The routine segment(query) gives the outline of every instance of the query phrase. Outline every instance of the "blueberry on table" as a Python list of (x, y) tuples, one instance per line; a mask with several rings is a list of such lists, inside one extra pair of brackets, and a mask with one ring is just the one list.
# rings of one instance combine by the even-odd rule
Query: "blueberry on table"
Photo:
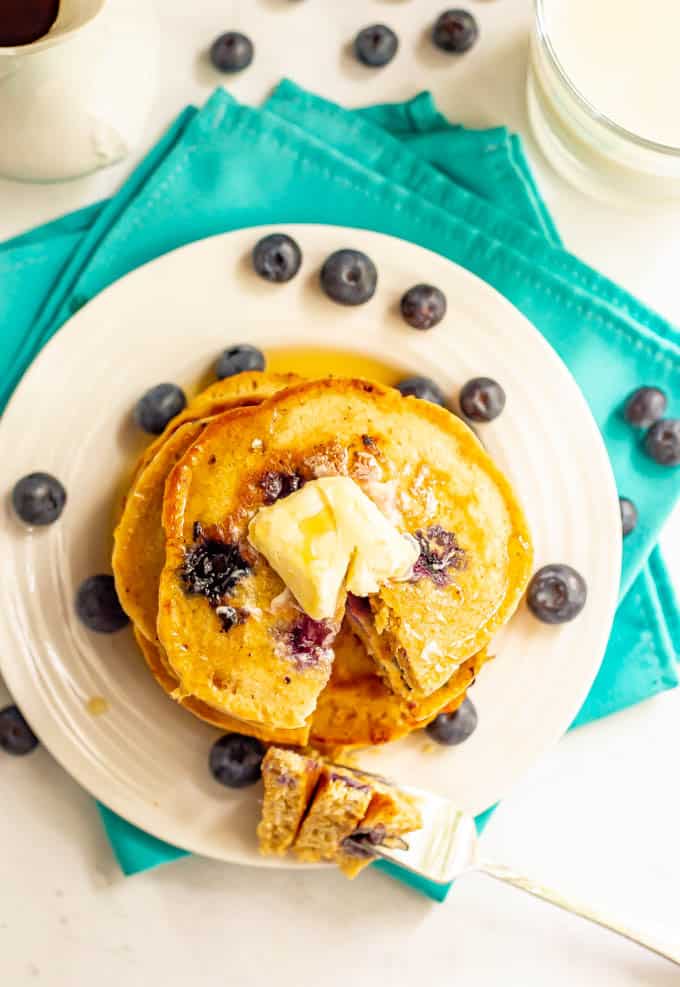
[(459, 397), (460, 407), (466, 417), (475, 422), (490, 422), (499, 416), (505, 407), (506, 397), (503, 388), (494, 380), (484, 377), (479, 377), (468, 381), (461, 390)]
[(39, 741), (25, 720), (19, 709), (14, 704), (0, 710), (0, 748), (7, 753), (16, 756), (21, 756), (29, 753), (35, 749)]
[(645, 437), (645, 448), (650, 457), (655, 460), (659, 465), (674, 466), (680, 465), (680, 419), (669, 419), (660, 419), (652, 425)]
[(239, 344), (225, 350), (218, 359), (215, 368), (215, 372), (218, 379), (224, 379), (246, 371), (263, 371), (265, 367), (265, 357), (261, 350), (249, 344)]
[(163, 383), (155, 386), (146, 392), (138, 402), (134, 410), (134, 418), (138, 426), (148, 433), (158, 435), (162, 433), (170, 421), (185, 408), (187, 403), (185, 394), (177, 385), (170, 383)]
[(664, 392), (657, 387), (643, 386), (634, 391), (627, 399), (624, 406), (624, 417), (629, 424), (641, 428), (648, 428), (664, 416), (667, 406), (667, 398)]
[(562, 564), (551, 564), (543, 567), (536, 572), (529, 584), (527, 595), (527, 604), (532, 613), (541, 621), (551, 624), (557, 624), (571, 621), (584, 609), (587, 596), (587, 586), (582, 576), (570, 566)]
[(108, 574), (97, 574), (86, 579), (80, 586), (76, 595), (75, 608), (78, 616), (82, 622), (88, 629), (98, 633), (113, 633), (125, 627), (129, 622), (129, 618), (120, 605), (113, 577)]
[(476, 729), (478, 722), (478, 715), (475, 707), (470, 699), (466, 697), (458, 708), (451, 713), (441, 713), (426, 727), (426, 731), (430, 738), (440, 744), (447, 746), (455, 746), (467, 740)]
[(261, 765), (265, 750), (261, 742), (255, 738), (237, 733), (230, 733), (219, 738), (212, 746), (209, 757), (210, 771), (217, 782), (230, 788), (240, 788), (248, 786), (258, 781), (261, 775)]
[(376, 24), (365, 28), (358, 33), (354, 42), (354, 50), (357, 58), (365, 65), (371, 67), (381, 67), (389, 63), (396, 54), (399, 43), (396, 33), (390, 28), (383, 24)]
[(15, 511), (19, 518), (27, 524), (35, 526), (45, 526), (51, 524), (60, 517), (66, 502), (66, 492), (60, 481), (53, 476), (43, 472), (35, 472), (21, 478), (15, 485), (12, 492), (12, 503)]
[(443, 407), (446, 407), (446, 399), (441, 389), (432, 379), (422, 376), (415, 376), (405, 379), (396, 384), (396, 388), (404, 396), (411, 396), (425, 400)]
[(470, 49), (478, 39), (479, 31), (477, 22), (473, 15), (467, 11), (460, 9), (450, 9), (443, 12), (436, 21), (432, 33), (432, 40), (437, 47), (448, 53), (462, 54)]
[(447, 305), (445, 296), (441, 290), (431, 285), (423, 284), (418, 284), (409, 289), (403, 296), (400, 303), (401, 313), (405, 321), (414, 328), (421, 330), (427, 330), (437, 325), (443, 318), (446, 312)]
[(229, 31), (216, 38), (210, 49), (210, 58), (213, 65), (217, 70), (226, 73), (235, 73), (247, 68), (252, 62), (254, 54), (254, 47), (252, 41), (244, 34), (234, 31)]
[(321, 269), (320, 280), (322, 288), (331, 299), (343, 305), (358, 305), (367, 302), (375, 292), (377, 284), (377, 271), (371, 259), (363, 252), (351, 249), (341, 249), (330, 255)]
[(296, 275), (301, 265), (302, 253), (296, 241), (286, 234), (274, 233), (260, 239), (253, 250), (252, 261), (255, 272), (268, 281), (280, 283), (289, 281)]
[(638, 519), (638, 512), (634, 503), (629, 499), (625, 497), (619, 497), (619, 502), (623, 537), (625, 537), (635, 529)]

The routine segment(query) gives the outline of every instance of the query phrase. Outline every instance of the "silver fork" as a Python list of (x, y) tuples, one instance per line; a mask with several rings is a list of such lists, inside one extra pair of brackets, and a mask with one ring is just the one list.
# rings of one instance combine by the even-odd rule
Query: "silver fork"
[(662, 943), (598, 912), (588, 906), (569, 899), (526, 876), (516, 873), (509, 868), (481, 858), (479, 854), (477, 833), (473, 817), (458, 809), (448, 800), (416, 788), (400, 786), (403, 790), (417, 798), (423, 819), (423, 829), (407, 835), (408, 849), (395, 849), (362, 841), (362, 846), (379, 857), (390, 861), (436, 883), (446, 883), (474, 871), (480, 872), (599, 925), (623, 937), (680, 966), (680, 943)]

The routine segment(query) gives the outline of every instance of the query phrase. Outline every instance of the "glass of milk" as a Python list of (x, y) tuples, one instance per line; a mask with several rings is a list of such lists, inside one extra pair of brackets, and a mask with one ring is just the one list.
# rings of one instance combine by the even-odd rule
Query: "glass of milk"
[(536, 138), (553, 166), (582, 191), (620, 203), (647, 202), (680, 198), (680, 0), (547, 0), (537, 0), (528, 79), (528, 111)]

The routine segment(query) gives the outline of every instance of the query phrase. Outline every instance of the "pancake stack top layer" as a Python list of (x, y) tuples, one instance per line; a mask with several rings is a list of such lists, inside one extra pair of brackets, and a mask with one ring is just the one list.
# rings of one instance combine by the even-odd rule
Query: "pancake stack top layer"
[(401, 532), (415, 538), (421, 550), (410, 581), (386, 583), (366, 600), (350, 599), (348, 612), (388, 691), (398, 702), (418, 705), (445, 689), (513, 613), (530, 574), (531, 548), (526, 522), (510, 486), (465, 425), (445, 410), (364, 381), (326, 380), (295, 384), (257, 405), (226, 412), (191, 436), (191, 444), (169, 474), (162, 500), (165, 555), (158, 600), (157, 636), (169, 670), (178, 683), (176, 698), (191, 697), (231, 717), (284, 730), (299, 730), (309, 723), (331, 675), (334, 643), (348, 603), (341, 593), (335, 614), (315, 622), (298, 607), (280, 578), (248, 541), (248, 526), (258, 510), (322, 476), (349, 476)]

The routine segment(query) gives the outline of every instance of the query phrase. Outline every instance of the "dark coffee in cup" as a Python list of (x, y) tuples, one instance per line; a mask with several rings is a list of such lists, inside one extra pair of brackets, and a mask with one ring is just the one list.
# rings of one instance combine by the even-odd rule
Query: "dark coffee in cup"
[(59, 7), (59, 0), (0, 0), (0, 47), (10, 47), (30, 44), (47, 34), (57, 18)]

